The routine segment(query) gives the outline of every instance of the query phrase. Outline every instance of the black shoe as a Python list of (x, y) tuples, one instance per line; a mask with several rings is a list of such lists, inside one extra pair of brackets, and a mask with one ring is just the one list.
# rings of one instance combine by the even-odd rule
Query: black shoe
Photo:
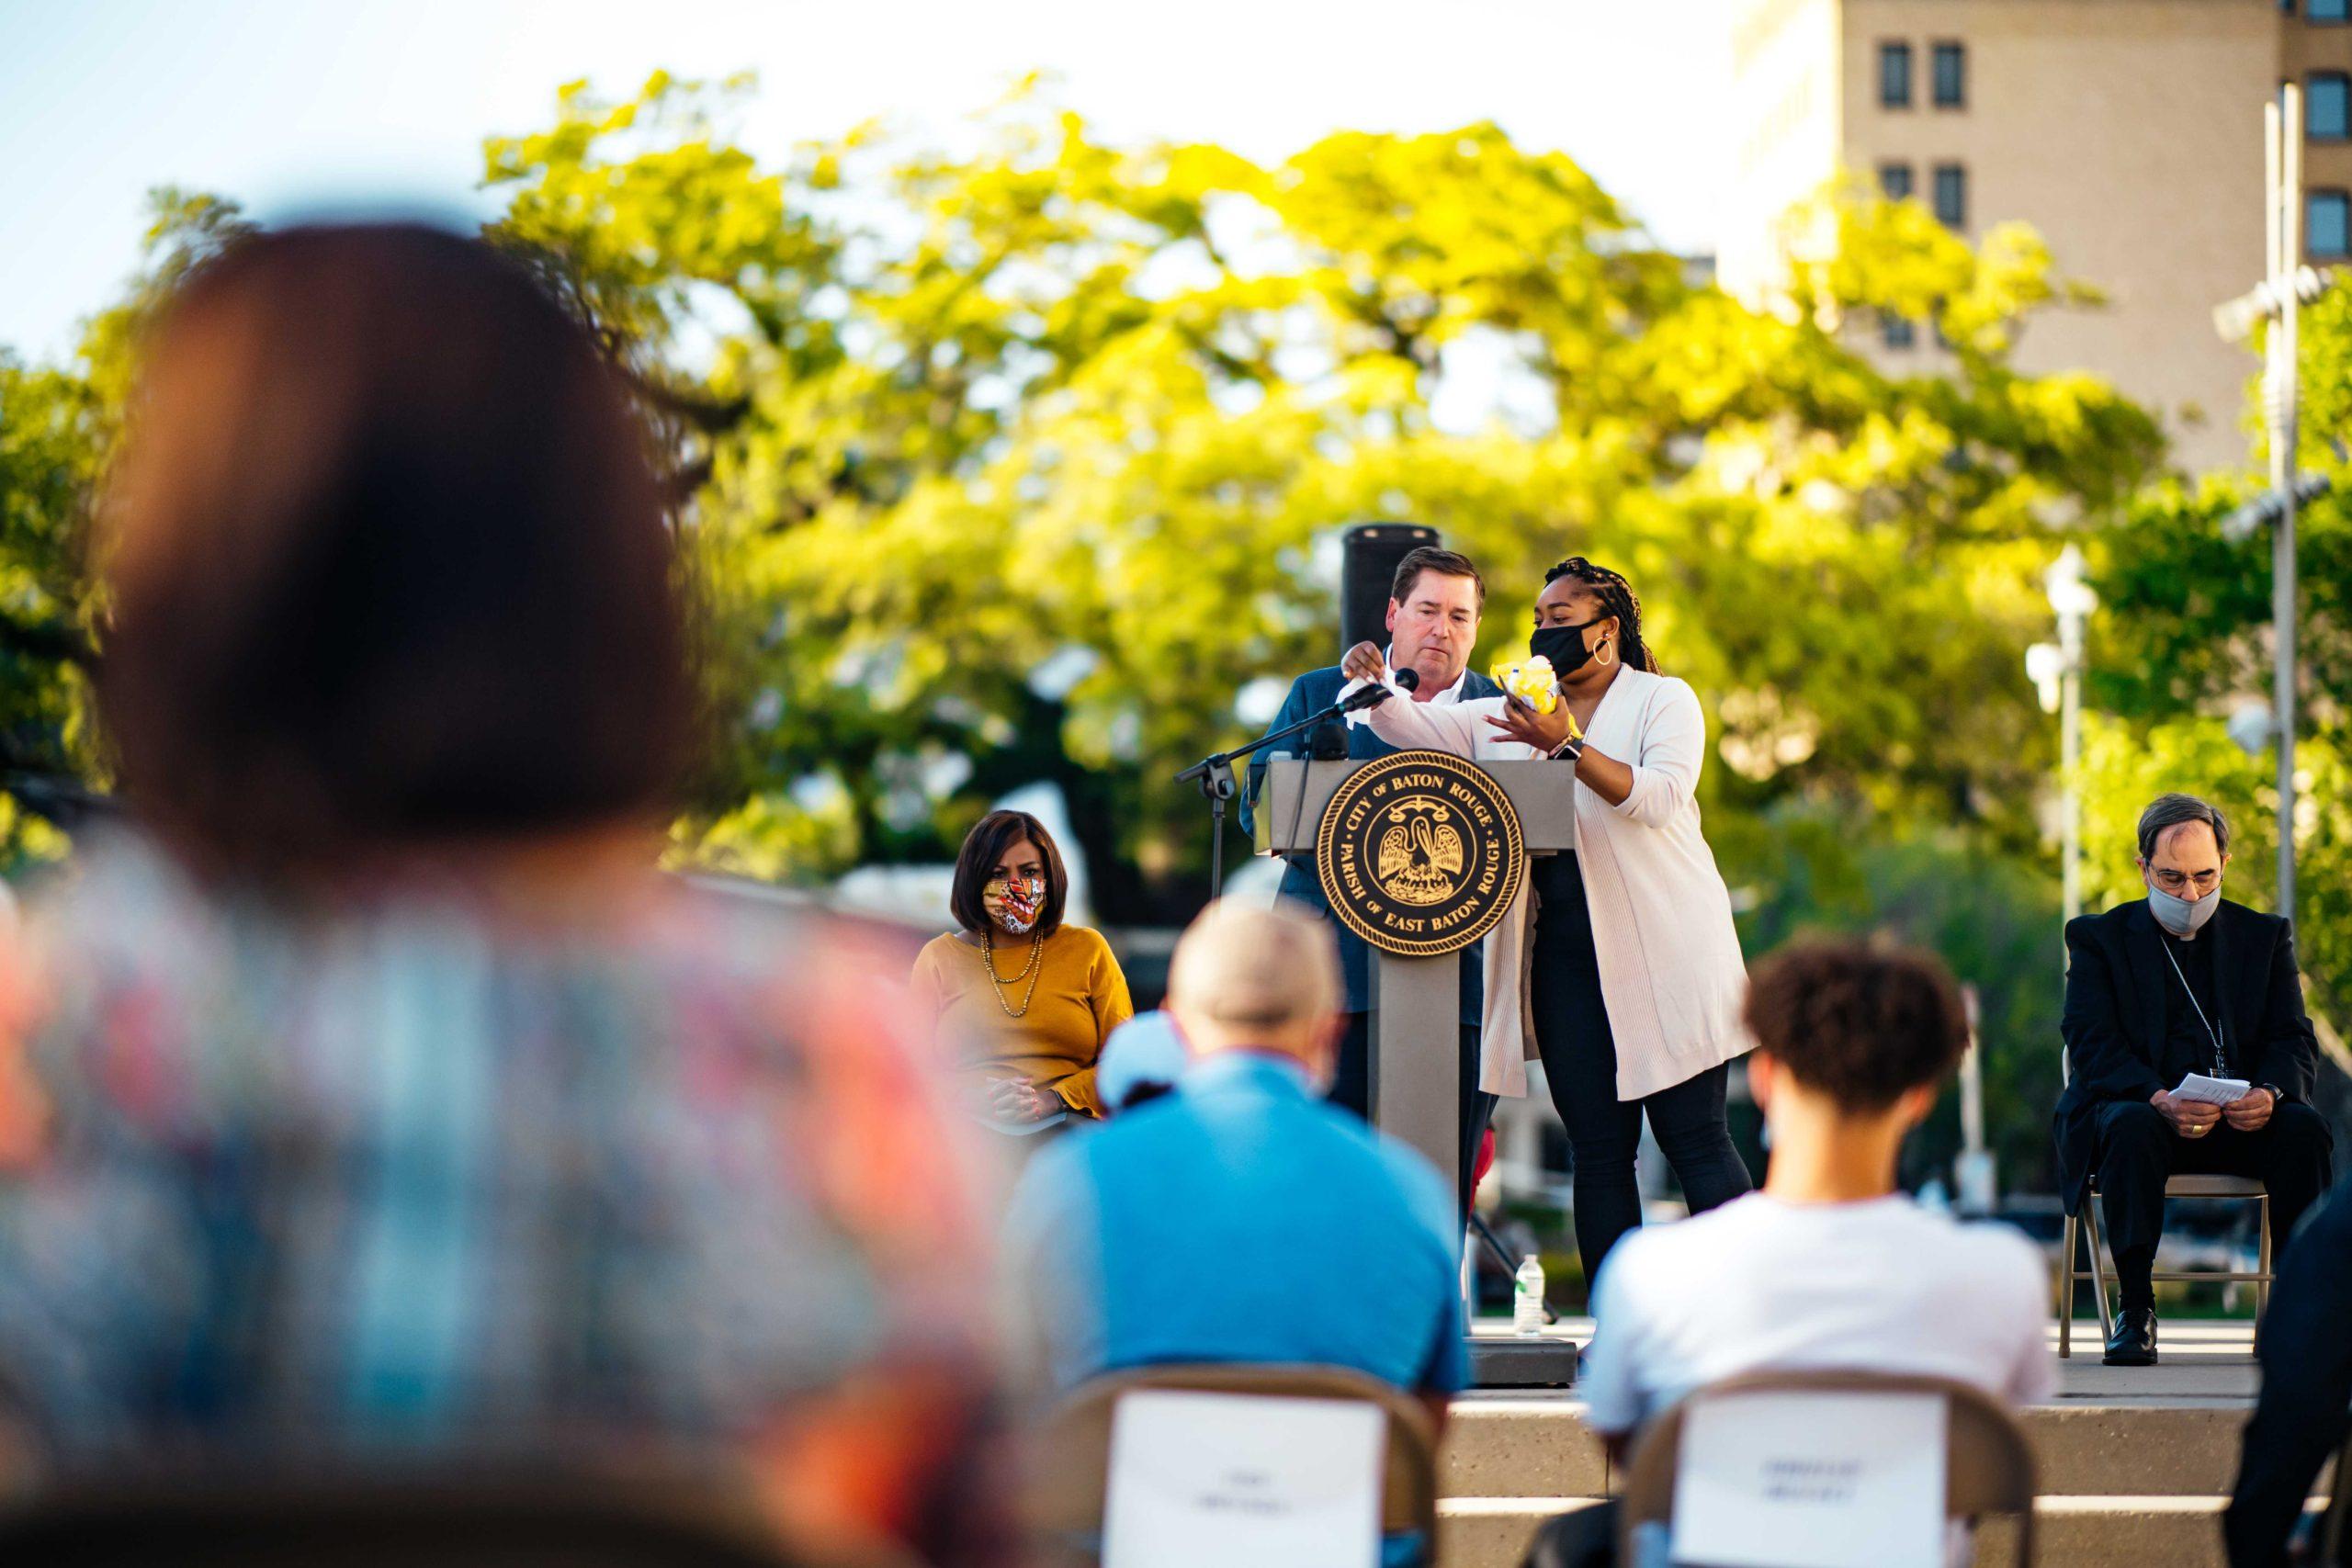
[(2153, 1366), (2158, 1361), (2156, 1315), (2152, 1308), (2124, 1310), (2120, 1314), (2115, 1331), (2109, 1340), (2103, 1357), (2103, 1363), (2111, 1366)]

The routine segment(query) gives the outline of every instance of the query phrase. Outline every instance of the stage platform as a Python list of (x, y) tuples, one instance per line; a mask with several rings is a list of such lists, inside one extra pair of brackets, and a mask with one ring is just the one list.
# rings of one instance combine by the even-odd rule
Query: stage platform
[[(2101, 1339), (2096, 1322), (2085, 1317), (2075, 1325), (2075, 1356), (2060, 1363), (2058, 1397), (2026, 1415), (2042, 1465), (2037, 1562), (2086, 1568), (2223, 1568), (2217, 1520), (2237, 1472), (2239, 1435), (2258, 1387), (2249, 1323), (2180, 1321), (2162, 1324), (2162, 1363), (2148, 1369), (2106, 1368), (2098, 1360)], [(1582, 1398), (1573, 1391), (1492, 1390), (1473, 1393), (1455, 1404), (1442, 1461), (1440, 1568), (1515, 1568), (1542, 1520), (1607, 1495), (1608, 1467), (1586, 1424)], [(2007, 1529), (1996, 1527), (1979, 1542), (1979, 1562), (2009, 1562)], [(1569, 1321), (1554, 1332), (1581, 1344), (1590, 1337), (1589, 1321)], [(1498, 1321), (1481, 1324), (1481, 1336), (1508, 1331)]]

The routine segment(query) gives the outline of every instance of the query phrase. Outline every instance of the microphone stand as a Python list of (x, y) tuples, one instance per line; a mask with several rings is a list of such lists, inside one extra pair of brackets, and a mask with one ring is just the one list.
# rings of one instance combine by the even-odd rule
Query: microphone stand
[(1238, 790), (1232, 764), (1264, 748), (1338, 718), (1343, 721), (1346, 714), (1379, 705), (1375, 702), (1351, 706), (1347, 702), (1336, 702), (1309, 717), (1266, 735), (1244, 746), (1212, 755), (1175, 776), (1175, 782), (1195, 782), (1210, 806), (1213, 822), (1211, 885), (1211, 901), (1222, 895), (1222, 849), (1227, 806)]

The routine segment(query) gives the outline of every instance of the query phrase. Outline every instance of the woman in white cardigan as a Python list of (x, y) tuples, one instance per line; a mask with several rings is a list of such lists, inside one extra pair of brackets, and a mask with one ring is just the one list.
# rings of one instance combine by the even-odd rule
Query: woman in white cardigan
[[(1747, 982), (1726, 888), (1702, 832), (1695, 793), (1707, 744), (1701, 705), (1687, 682), (1659, 675), (1642, 638), (1638, 599), (1622, 575), (1576, 557), (1551, 569), (1537, 602), (1531, 651), (1550, 659), (1564, 702), (1544, 716), (1514, 698), (1481, 699), (1449, 706), (1391, 701), (1367, 710), (1367, 720), (1385, 741), (1483, 758), (1550, 756), (1575, 771), (1576, 852), (1539, 858), (1532, 868), (1532, 931), (1488, 938), (1488, 1051), (1511, 1057), (1538, 1054), (1574, 1151), (1574, 1207), (1578, 1250), (1589, 1282), (1619, 1236), (1641, 1223), (1634, 1166), (1645, 1114), (1695, 1213), (1747, 1192), (1752, 1184), (1724, 1123), (1728, 1061), (1750, 1046), (1739, 1017)], [(1516, 1060), (1487, 1061), (1482, 1089), (1523, 1094), (1524, 1076)], [(1344, 666), (1351, 676), (1383, 679), (1381, 651), (1368, 644), (1351, 650)], [(1513, 1050), (1521, 1006), (1532, 1014), (1535, 1051)]]

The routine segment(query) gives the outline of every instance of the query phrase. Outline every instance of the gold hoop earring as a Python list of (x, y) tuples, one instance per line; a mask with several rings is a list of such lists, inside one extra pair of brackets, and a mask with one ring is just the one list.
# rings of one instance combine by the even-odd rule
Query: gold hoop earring
[[(1605, 638), (1596, 652), (1596, 662), (1605, 667), (1615, 662), (1615, 655), (1612, 642)], [(1602, 652), (1607, 652), (1610, 656), (1604, 659), (1598, 656)]]

